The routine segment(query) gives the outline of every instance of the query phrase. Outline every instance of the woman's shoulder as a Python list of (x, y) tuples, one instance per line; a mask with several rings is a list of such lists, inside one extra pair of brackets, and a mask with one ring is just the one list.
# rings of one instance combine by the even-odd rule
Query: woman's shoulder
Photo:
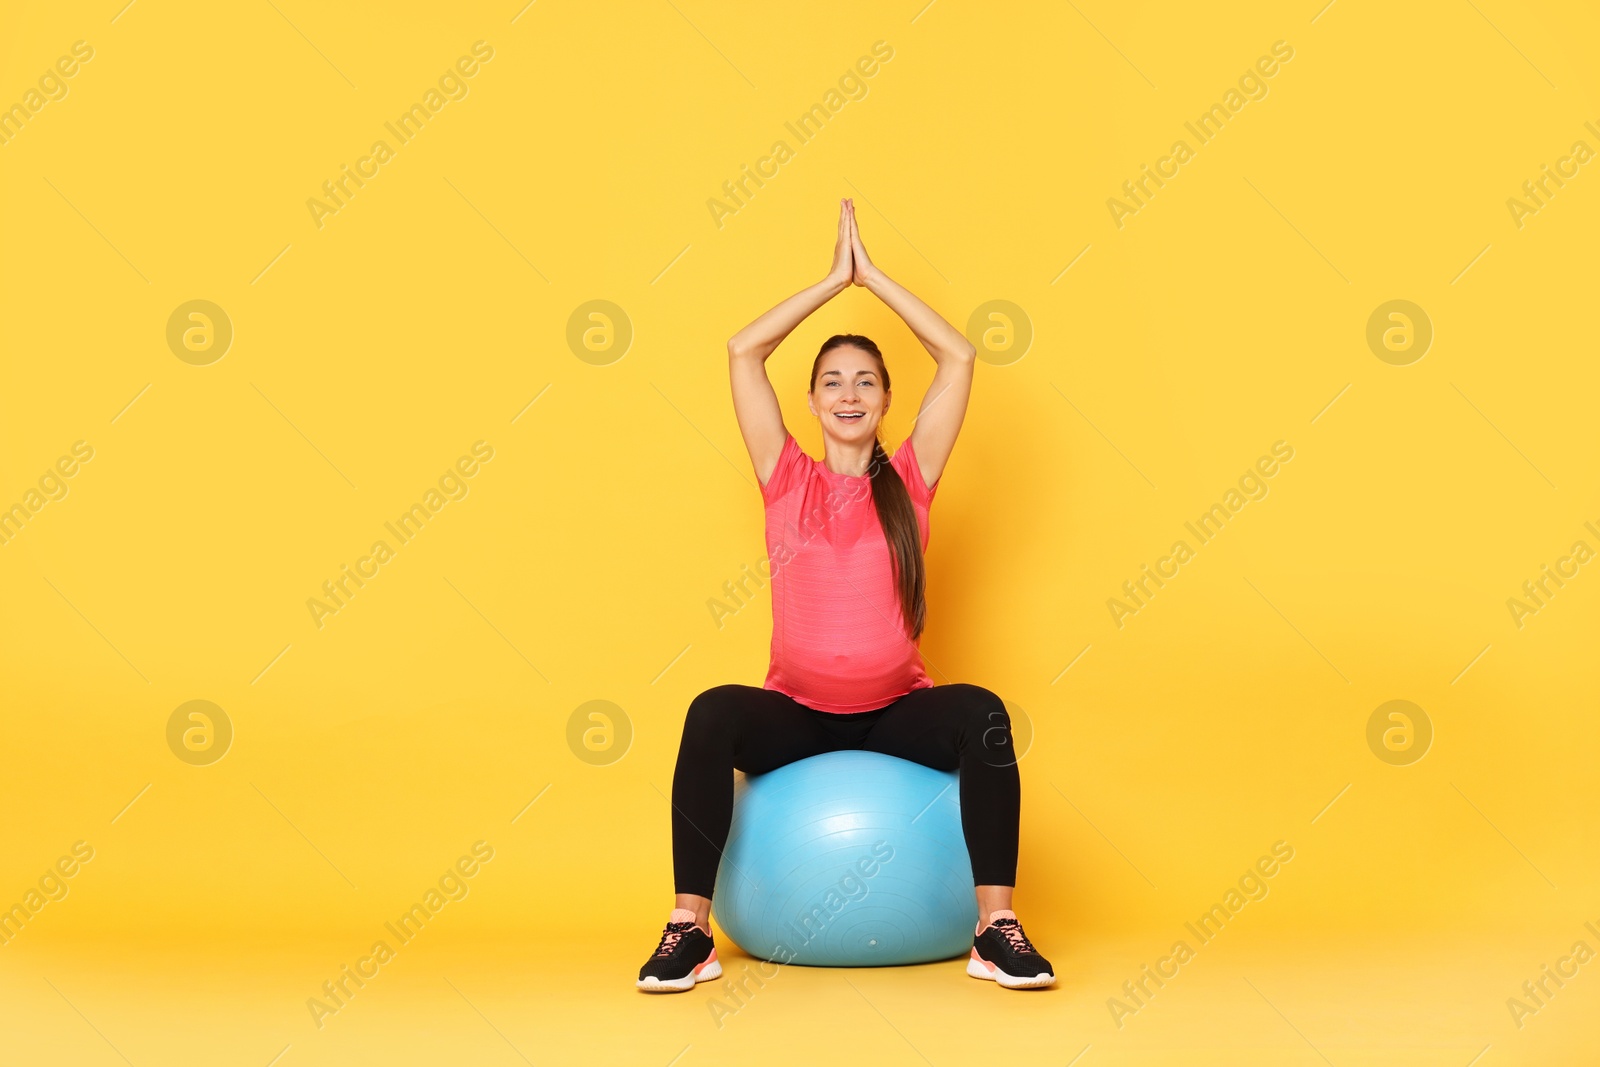
[(908, 436), (895, 451), (890, 460), (890, 464), (900, 475), (913, 501), (925, 505), (930, 502), (942, 481), (942, 476), (930, 486), (925, 481), (915, 452), (912, 437)]
[(816, 461), (801, 448), (792, 433), (786, 429), (784, 442), (776, 464), (766, 483), (760, 487), (764, 501), (770, 503), (788, 494), (804, 480)]

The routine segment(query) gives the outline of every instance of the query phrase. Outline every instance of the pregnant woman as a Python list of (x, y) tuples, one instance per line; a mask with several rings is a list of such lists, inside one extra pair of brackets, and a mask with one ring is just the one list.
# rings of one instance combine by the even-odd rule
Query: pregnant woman
[[(1008, 714), (999, 696), (971, 684), (935, 685), (925, 674), (918, 646), (925, 622), (924, 561), (930, 503), (965, 416), (976, 350), (961, 333), (870, 261), (858, 234), (852, 200), (842, 203), (832, 268), (825, 279), (790, 297), (735, 334), (728, 347), (735, 414), (761, 486), (772, 575), (773, 631), (769, 669), (763, 686), (721, 685), (701, 693), (688, 707), (673, 779), (671, 824), (676, 899), (657, 948), (641, 968), (637, 986), (649, 992), (679, 992), (721, 975), (708, 920), (718, 865), (732, 819), (735, 768), (756, 775), (807, 757), (841, 749), (876, 751), (959, 774), (960, 812), (980, 914), (966, 973), (1012, 989), (1047, 987), (1055, 982), (1052, 966), (1028, 940), (1011, 906), (1017, 864), (1020, 785)], [(852, 284), (866, 287), (899, 315), (938, 364), (910, 438), (888, 457), (877, 436), (891, 401), (890, 375), (877, 345), (863, 335), (841, 334), (824, 341), (812, 367), (807, 407), (821, 423), (824, 457), (820, 462), (803, 452), (787, 429), (764, 363), (800, 321)]]

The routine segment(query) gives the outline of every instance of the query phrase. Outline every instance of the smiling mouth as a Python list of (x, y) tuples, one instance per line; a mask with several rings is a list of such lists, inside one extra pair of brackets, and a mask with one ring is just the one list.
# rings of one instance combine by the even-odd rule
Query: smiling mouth
[(847, 421), (854, 421), (865, 417), (866, 412), (840, 412), (834, 414), (836, 418)]

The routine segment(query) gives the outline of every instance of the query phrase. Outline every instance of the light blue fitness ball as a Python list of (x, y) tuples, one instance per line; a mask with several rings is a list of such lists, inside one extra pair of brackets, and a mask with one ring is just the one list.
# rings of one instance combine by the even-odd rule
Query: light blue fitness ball
[(728, 937), (752, 956), (777, 962), (821, 966), (901, 965), (948, 959), (970, 952), (978, 916), (971, 867), (960, 820), (958, 775), (879, 753), (847, 749), (815, 756), (736, 781), (733, 820), (715, 885), (711, 914)]

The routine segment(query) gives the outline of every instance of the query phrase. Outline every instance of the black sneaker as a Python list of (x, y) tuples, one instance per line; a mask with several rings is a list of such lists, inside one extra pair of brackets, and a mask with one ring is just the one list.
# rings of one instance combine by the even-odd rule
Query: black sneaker
[(1055, 984), (1055, 977), (1050, 962), (1039, 953), (1026, 936), (1014, 914), (1008, 911), (995, 911), (990, 924), (974, 937), (974, 945), (968, 962), (967, 973), (972, 977), (994, 981), (1008, 989), (1041, 988)]
[[(692, 988), (698, 982), (720, 978), (722, 971), (711, 937), (693, 922), (692, 914), (675, 908), (671, 918), (666, 925), (657, 949), (640, 969), (637, 987), (645, 992), (681, 992)], [(691, 914), (688, 921), (677, 921), (680, 914)]]

